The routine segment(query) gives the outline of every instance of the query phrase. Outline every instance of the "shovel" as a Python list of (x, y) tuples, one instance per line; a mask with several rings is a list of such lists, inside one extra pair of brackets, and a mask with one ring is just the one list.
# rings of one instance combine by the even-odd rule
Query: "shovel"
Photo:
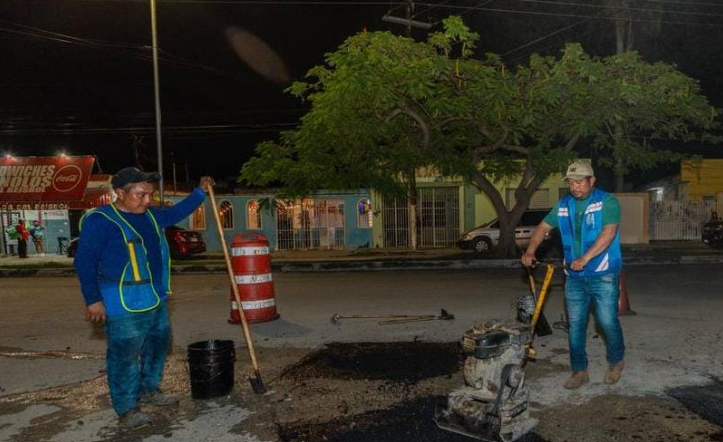
[[(240, 298), (238, 287), (235, 280), (227, 244), (224, 236), (218, 208), (216, 202), (212, 184), (208, 190), (216, 223), (220, 241), (224, 254), (228, 274), (236, 303), (240, 306), (243, 305)], [(253, 371), (249, 378), (250, 383), (254, 392), (258, 394), (266, 393), (266, 389), (261, 378), (260, 370), (257, 362), (249, 327), (243, 311), (240, 314), (241, 324), (249, 355)]]

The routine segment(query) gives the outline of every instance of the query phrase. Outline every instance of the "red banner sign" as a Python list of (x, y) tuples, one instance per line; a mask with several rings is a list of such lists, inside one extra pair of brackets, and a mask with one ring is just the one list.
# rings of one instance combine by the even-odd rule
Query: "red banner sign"
[(0, 202), (65, 202), (83, 200), (88, 180), (95, 158), (91, 156), (78, 156), (76, 157), (8, 157), (0, 158)]

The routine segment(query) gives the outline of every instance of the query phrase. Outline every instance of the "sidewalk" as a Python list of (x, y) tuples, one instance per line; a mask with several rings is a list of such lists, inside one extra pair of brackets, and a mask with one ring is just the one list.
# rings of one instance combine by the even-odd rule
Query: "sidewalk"
[[(274, 271), (287, 272), (357, 271), (432, 270), (461, 270), (491, 268), (515, 268), (519, 266), (518, 259), (497, 259), (488, 255), (481, 255), (455, 248), (440, 249), (424, 249), (420, 251), (380, 249), (286, 251), (272, 252), (272, 264)], [(623, 245), (624, 264), (629, 265), (723, 264), (723, 250), (713, 249), (697, 241), (679, 242), (657, 242), (649, 244)], [(74, 276), (71, 258), (49, 254), (44, 257), (32, 255), (27, 259), (20, 259), (16, 256), (0, 256), (0, 277), (21, 276)], [(185, 274), (226, 272), (222, 254), (208, 253), (188, 260), (177, 260), (173, 262), (173, 273)], [(556, 255), (547, 258), (553, 261), (560, 261)]]

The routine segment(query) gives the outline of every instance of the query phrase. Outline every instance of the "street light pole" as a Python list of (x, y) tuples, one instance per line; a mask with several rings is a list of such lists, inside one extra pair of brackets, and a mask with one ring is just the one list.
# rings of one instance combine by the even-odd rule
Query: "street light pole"
[(155, 116), (158, 171), (160, 176), (159, 185), (159, 194), (160, 206), (163, 207), (164, 203), (163, 155), (162, 146), (161, 121), (160, 91), (159, 84), (159, 70), (158, 55), (157, 32), (156, 0), (150, 0), (151, 25), (152, 31), (152, 52), (153, 68), (154, 90)]

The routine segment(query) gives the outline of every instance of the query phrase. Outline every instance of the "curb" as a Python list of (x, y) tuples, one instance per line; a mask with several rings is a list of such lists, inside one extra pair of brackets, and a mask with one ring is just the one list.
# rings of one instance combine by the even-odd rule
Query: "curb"
[[(486, 260), (480, 259), (458, 260), (410, 260), (388, 259), (386, 260), (375, 260), (313, 261), (287, 262), (281, 261), (272, 263), (272, 270), (281, 273), (357, 272), (373, 271), (466, 270), (493, 269), (512, 269), (521, 267), (518, 259), (494, 259)], [(723, 264), (723, 255), (683, 255), (678, 257), (667, 256), (627, 257), (623, 259), (623, 263), (628, 266), (659, 265)], [(76, 276), (75, 268), (65, 268), (44, 269), (32, 268), (0, 269), (0, 277), (63, 277)], [(173, 265), (172, 270), (173, 275), (191, 274), (226, 273), (226, 265)], [(561, 260), (554, 260), (554, 264), (561, 264)]]

